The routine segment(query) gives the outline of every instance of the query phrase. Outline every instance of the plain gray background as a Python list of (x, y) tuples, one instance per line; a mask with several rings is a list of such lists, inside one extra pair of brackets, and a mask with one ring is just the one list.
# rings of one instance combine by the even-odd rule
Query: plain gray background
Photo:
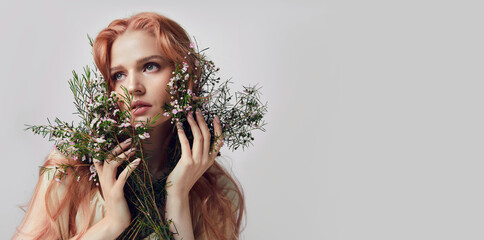
[(232, 77), (236, 87), (259, 83), (269, 110), (265, 133), (257, 132), (254, 146), (244, 151), (221, 151), (230, 159), (229, 164), (244, 187), (247, 204), (247, 226), (241, 239), (329, 239), (334, 240), (371, 239), (484, 239), (483, 147), (484, 141), (483, 86), (484, 44), (482, 2), (478, 1), (283, 1), (241, 1), (228, 3), (221, 1), (195, 1), (180, 3), (173, 1), (42, 1), (1, 1), (0, 6), (0, 59), (2, 116), (0, 122), (2, 137), (0, 149), (2, 153), (0, 239), (9, 239), (24, 215), (17, 206), (29, 200), (37, 179), (38, 168), (52, 147), (52, 143), (23, 129), (25, 124), (46, 124), (46, 117), (74, 120), (72, 98), (67, 82), (72, 76), (71, 70), (81, 71), (84, 65), (93, 65), (86, 33), (93, 37), (112, 20), (129, 16), (140, 11), (155, 11), (178, 21), (203, 47), (210, 47), (209, 55), (221, 69), (222, 77)]

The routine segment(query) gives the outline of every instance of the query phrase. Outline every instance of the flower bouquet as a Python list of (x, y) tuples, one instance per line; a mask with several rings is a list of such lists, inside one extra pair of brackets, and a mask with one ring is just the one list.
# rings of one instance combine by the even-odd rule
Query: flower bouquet
[[(56, 182), (61, 182), (66, 175), (73, 175), (78, 182), (83, 176), (76, 170), (78, 166), (89, 167), (88, 180), (98, 187), (98, 177), (92, 160), (105, 161), (113, 148), (126, 139), (131, 138), (132, 146), (137, 148), (136, 157), (142, 161), (128, 179), (124, 188), (126, 199), (133, 217), (130, 226), (117, 239), (138, 239), (154, 236), (160, 239), (173, 239), (173, 233), (168, 229), (172, 221), (164, 218), (164, 202), (166, 198), (165, 190), (167, 174), (160, 179), (154, 178), (149, 171), (140, 141), (150, 138), (148, 131), (160, 116), (160, 114), (144, 122), (135, 122), (131, 116), (133, 96), (128, 93), (127, 89), (123, 88), (124, 93), (109, 92), (107, 84), (98, 69), (86, 66), (81, 77), (73, 70), (73, 78), (68, 81), (74, 97), (74, 103), (80, 120), (77, 124), (65, 122), (56, 118), (53, 124), (28, 126), (26, 130), (42, 135), (55, 143), (56, 148), (67, 157), (74, 160), (80, 164), (61, 164), (50, 167), (41, 167), (41, 174), (51, 170)], [(200, 51), (195, 43), (191, 43), (191, 51), (186, 57), (196, 58), (195, 72), (189, 72), (187, 62), (179, 62), (175, 64), (170, 81), (166, 87), (171, 99), (163, 108), (165, 117), (171, 117), (171, 124), (182, 123), (189, 140), (193, 139), (186, 117), (189, 111), (201, 109), (213, 137), (214, 135), (212, 120), (215, 115), (219, 116), (222, 127), (222, 137), (225, 145), (233, 151), (240, 147), (244, 149), (250, 145), (254, 139), (252, 133), (255, 129), (265, 131), (263, 117), (267, 110), (267, 104), (261, 104), (259, 88), (255, 86), (244, 87), (243, 91), (232, 93), (229, 88), (230, 80), (221, 82), (217, 74), (219, 70), (204, 54), (205, 49)], [(169, 173), (175, 167), (181, 155), (181, 150), (178, 138), (172, 137), (169, 144)], [(118, 104), (124, 104), (126, 111), (121, 110)], [(126, 160), (118, 172), (129, 164)], [(92, 48), (93, 43), (92, 38), (88, 37)], [(216, 139), (212, 139), (211, 146)]]

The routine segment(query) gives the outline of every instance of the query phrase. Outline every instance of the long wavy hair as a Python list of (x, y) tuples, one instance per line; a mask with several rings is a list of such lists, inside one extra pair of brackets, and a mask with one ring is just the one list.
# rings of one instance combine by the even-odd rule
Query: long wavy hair
[[(88, 223), (93, 219), (90, 201), (98, 188), (93, 181), (88, 180), (90, 170), (88, 165), (83, 165), (54, 151), (47, 158), (43, 167), (62, 164), (69, 164), (74, 165), (76, 170), (81, 176), (80, 180), (74, 179), (74, 173), (64, 176), (63, 185), (51, 180), (46, 191), (45, 199), (37, 195), (41, 187), (41, 176), (23, 221), (18, 229), (22, 229), (25, 220), (33, 214), (31, 210), (33, 204), (44, 204), (48, 215), (42, 224), (35, 224), (39, 228), (31, 231), (29, 235), (36, 236), (35, 239), (66, 239), (73, 236), (81, 236), (89, 229), (89, 223), (82, 226), (76, 226), (76, 216), (78, 212), (82, 213), (81, 217), (84, 223)], [(194, 234), (196, 238), (204, 235), (208, 239), (222, 240), (229, 239), (238, 239), (242, 228), (242, 223), (245, 212), (244, 196), (241, 188), (237, 181), (216, 161), (200, 178), (192, 188), (189, 194), (190, 210), (193, 223)], [(142, 12), (127, 18), (114, 20), (104, 29), (99, 32), (93, 44), (93, 54), (96, 65), (106, 81), (110, 90), (114, 89), (110, 71), (110, 56), (112, 45), (117, 38), (127, 31), (140, 30), (155, 36), (166, 58), (170, 61), (171, 67), (174, 67), (176, 62), (188, 61), (189, 69), (195, 72), (195, 58), (184, 58), (190, 51), (190, 38), (184, 29), (174, 21), (162, 15), (151, 12)], [(221, 186), (219, 181), (220, 177), (228, 179), (230, 187)], [(177, 135), (173, 134), (168, 137), (174, 139)], [(229, 197), (230, 193), (236, 198)], [(39, 172), (39, 176), (43, 173)]]

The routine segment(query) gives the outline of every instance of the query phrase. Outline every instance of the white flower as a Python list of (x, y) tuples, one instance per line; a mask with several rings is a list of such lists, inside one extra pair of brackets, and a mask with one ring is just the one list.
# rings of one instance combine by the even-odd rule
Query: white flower
[(142, 136), (140, 133), (139, 138), (143, 140), (147, 138), (150, 138), (150, 136), (148, 132), (145, 132)]
[(92, 165), (90, 165), (90, 172), (92, 173), (96, 173), (97, 172), (95, 167), (92, 163)]
[(102, 143), (105, 142), (105, 139), (101, 137), (102, 138), (97, 138), (94, 140), (98, 143)]
[(99, 117), (98, 119), (97, 117), (93, 119), (90, 126), (92, 128), (94, 128), (94, 126), (99, 119)]

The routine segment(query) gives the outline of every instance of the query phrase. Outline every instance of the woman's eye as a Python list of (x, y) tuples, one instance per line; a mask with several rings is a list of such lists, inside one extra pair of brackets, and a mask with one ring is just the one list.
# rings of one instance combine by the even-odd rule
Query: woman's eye
[[(145, 64), (145, 69), (150, 72), (154, 71), (160, 68), (160, 65), (156, 63), (152, 62)], [(115, 81), (120, 81), (123, 75), (123, 74), (119, 72), (116, 73), (112, 75), (112, 79)]]
[(155, 68), (159, 68), (159, 65), (155, 63), (151, 62), (149, 64), (148, 62), (145, 66), (146, 70), (151, 71), (155, 70)]
[(123, 75), (119, 73), (115, 73), (112, 77), (112, 79), (116, 81), (121, 80), (119, 78)]

